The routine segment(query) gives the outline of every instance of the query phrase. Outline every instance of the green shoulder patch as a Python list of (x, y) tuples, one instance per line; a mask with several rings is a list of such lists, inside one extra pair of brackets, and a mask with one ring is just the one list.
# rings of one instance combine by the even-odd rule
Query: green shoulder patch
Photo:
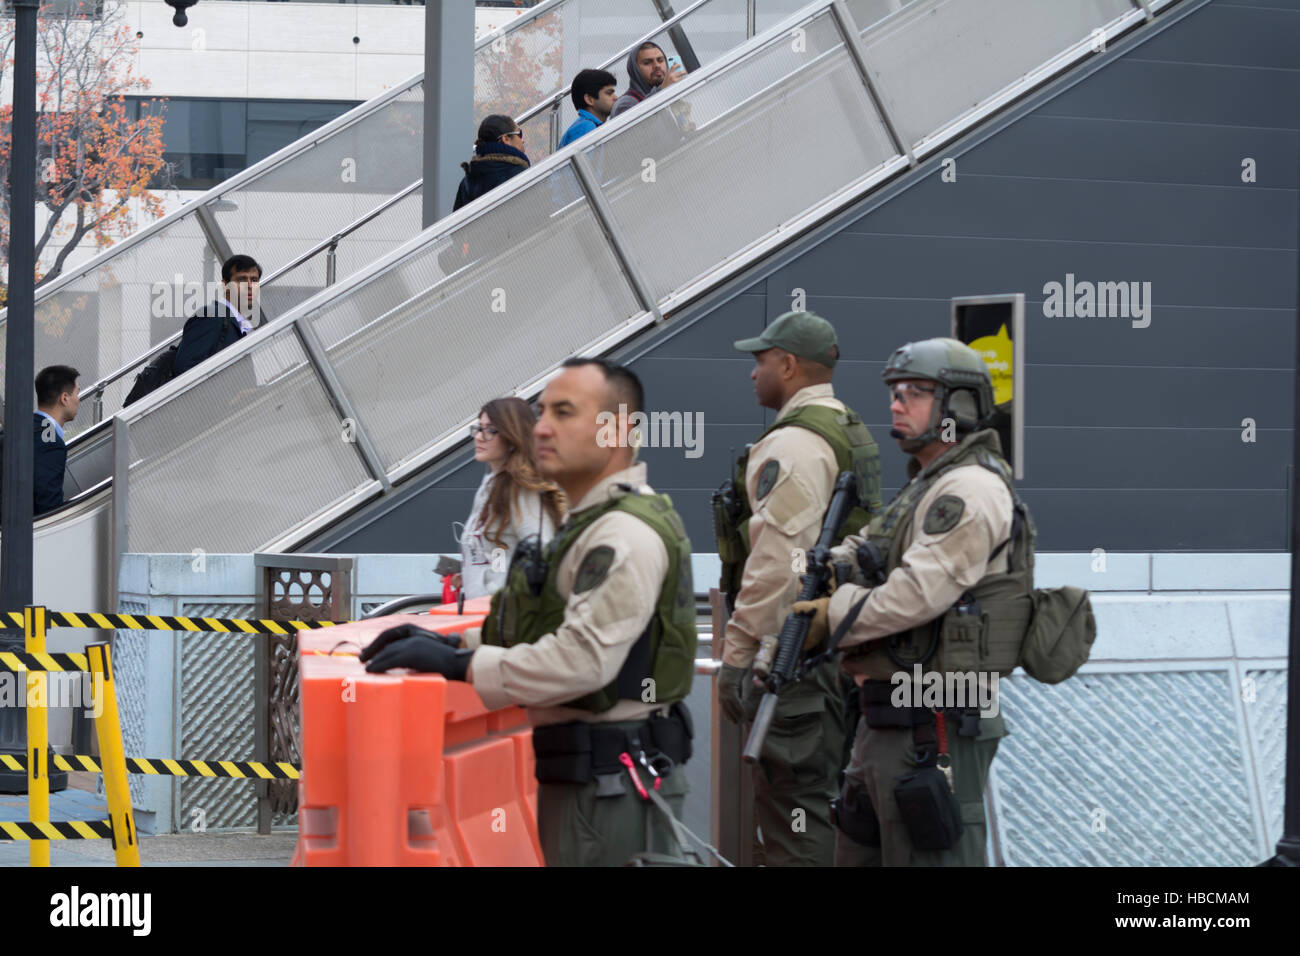
[(584, 556), (575, 577), (573, 588), (573, 593), (581, 593), (592, 589), (599, 585), (606, 577), (614, 558), (614, 551), (612, 547), (602, 545), (593, 549)]
[(761, 500), (773, 489), (779, 474), (779, 464), (777, 460), (773, 459), (766, 462), (760, 471), (756, 486), (756, 497)]
[(945, 494), (936, 499), (927, 511), (923, 523), (923, 529), (925, 533), (935, 535), (944, 533), (950, 530), (958, 523), (964, 510), (964, 502), (961, 498), (954, 495)]

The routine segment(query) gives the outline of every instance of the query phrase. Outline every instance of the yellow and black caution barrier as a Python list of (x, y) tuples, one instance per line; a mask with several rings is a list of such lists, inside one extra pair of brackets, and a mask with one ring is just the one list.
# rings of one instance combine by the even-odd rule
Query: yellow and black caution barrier
[[(149, 615), (114, 614), (94, 612), (70, 612), (46, 611), (46, 627), (59, 627), (122, 630), (156, 630), (287, 635), (303, 630), (332, 627), (344, 622), (322, 621), (285, 621)], [(24, 612), (0, 612), (0, 629), (24, 628)]]
[[(51, 654), (46, 652), (47, 611), (43, 606), (27, 606), (20, 616), (25, 638), (24, 652), (0, 653), (0, 667), (25, 673), (27, 746), (24, 762), (27, 771), (28, 821), (0, 823), (0, 832), (10, 839), (28, 839), (31, 866), (50, 866), (50, 840), (64, 839), (111, 838), (118, 866), (140, 866), (139, 851), (128, 787), (110, 646), (106, 641), (86, 646), (85, 654)], [(88, 670), (103, 695), (102, 706), (95, 720), (109, 816), (107, 821), (49, 821), (49, 752), (47, 696), (47, 671)], [(13, 620), (11, 611), (0, 616)]]
[[(148, 630), (289, 635), (301, 630), (331, 627), (341, 622), (259, 620), (47, 611), (43, 606), (29, 606), (22, 612), (0, 612), (0, 629), (20, 627), (25, 633), (25, 651), (0, 652), (0, 671), (25, 672), (27, 688), (27, 754), (20, 757), (0, 753), (0, 765), (14, 771), (28, 771), (28, 821), (0, 822), (0, 839), (29, 840), (31, 866), (50, 866), (49, 840), (104, 838), (112, 839), (118, 866), (140, 866), (139, 853), (126, 773), (190, 777), (299, 780), (300, 768), (285, 762), (125, 758), (108, 642), (87, 645), (85, 653), (48, 653), (44, 647), (47, 627)], [(103, 708), (96, 722), (101, 757), (50, 754), (48, 743), (48, 712), (45, 704), (47, 672), (88, 671), (103, 689)], [(49, 763), (59, 770), (102, 772), (110, 815), (109, 821), (49, 821)]]
[(43, 672), (85, 671), (89, 669), (87, 657), (85, 653), (42, 653), (0, 652), (0, 670), (6, 671), (36, 673)]
[[(160, 758), (138, 758), (126, 757), (126, 772), (135, 774), (192, 777), (251, 779), (283, 779), (296, 780), (300, 778), (300, 769), (289, 762), (266, 763), (253, 761), (195, 760)], [(59, 770), (74, 772), (82, 771), (100, 773), (103, 769), (96, 757), (82, 755), (56, 755), (52, 758), (54, 767)], [(0, 766), (16, 771), (26, 770), (27, 765), (26, 757), (0, 754)]]
[(84, 839), (112, 839), (113, 835), (111, 820), (86, 821), (31, 822), (27, 821), (11, 822), (0, 822), (0, 838), (15, 840), (30, 840), (34, 841)]

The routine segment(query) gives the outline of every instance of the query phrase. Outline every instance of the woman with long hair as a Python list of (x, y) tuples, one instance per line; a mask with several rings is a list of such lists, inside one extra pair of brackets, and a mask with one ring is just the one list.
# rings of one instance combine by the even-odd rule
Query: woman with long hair
[(478, 422), (470, 427), (474, 437), (475, 459), (488, 465), (460, 537), (462, 564), (460, 583), (466, 599), (491, 594), (505, 585), (507, 566), (518, 542), (535, 534), (543, 545), (552, 537), (567, 508), (567, 499), (557, 486), (539, 476), (532, 451), (532, 431), (536, 420), (532, 409), (522, 399), (511, 397), (493, 400), (481, 407)]

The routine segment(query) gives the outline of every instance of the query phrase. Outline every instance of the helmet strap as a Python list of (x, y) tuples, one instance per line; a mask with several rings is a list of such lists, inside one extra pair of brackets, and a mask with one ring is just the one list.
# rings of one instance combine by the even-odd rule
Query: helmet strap
[(948, 394), (948, 390), (944, 384), (934, 379), (935, 390), (934, 395), (934, 402), (927, 430), (915, 437), (898, 439), (901, 450), (909, 454), (914, 454), (934, 442), (940, 440), (939, 433), (939, 427), (945, 413)]

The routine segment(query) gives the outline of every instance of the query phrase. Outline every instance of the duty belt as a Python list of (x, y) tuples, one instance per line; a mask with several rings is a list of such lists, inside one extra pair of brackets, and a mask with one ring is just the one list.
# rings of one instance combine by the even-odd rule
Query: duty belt
[(655, 714), (645, 721), (604, 724), (579, 721), (538, 727), (533, 730), (536, 779), (544, 783), (585, 783), (597, 780), (597, 796), (621, 796), (626, 792), (622, 782), (627, 766), (620, 757), (626, 755), (643, 764), (652, 775), (665, 776), (676, 766), (684, 764), (692, 755), (693, 724), (685, 704), (680, 701), (672, 705), (667, 715)]
[[(871, 729), (903, 729), (918, 728), (917, 739), (924, 739), (925, 735), (921, 728), (933, 728), (935, 711), (925, 707), (897, 707), (890, 701), (897, 687), (891, 680), (867, 680), (859, 688), (859, 701), (863, 719)], [(944, 709), (946, 719), (957, 722), (959, 736), (976, 737), (979, 733), (979, 708)]]

